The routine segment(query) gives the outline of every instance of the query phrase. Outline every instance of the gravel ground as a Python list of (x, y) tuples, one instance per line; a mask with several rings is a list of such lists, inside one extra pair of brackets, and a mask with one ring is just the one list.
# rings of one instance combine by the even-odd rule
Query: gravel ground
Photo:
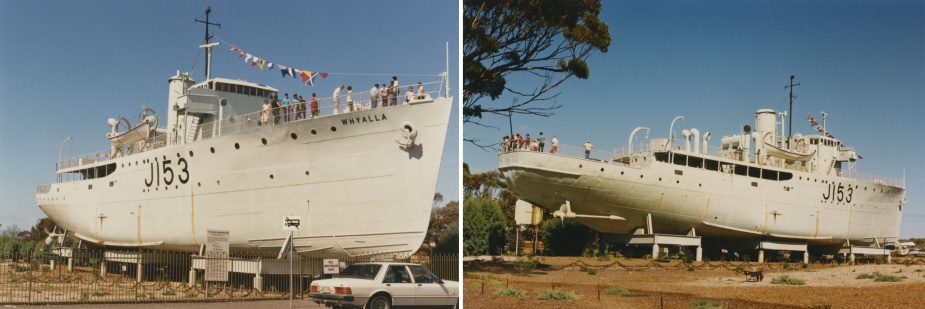
[[(830, 308), (924, 308), (925, 302), (925, 261), (919, 260), (909, 266), (901, 264), (844, 266), (824, 265), (812, 265), (807, 268), (799, 268), (800, 264), (789, 264), (796, 268), (784, 269), (782, 264), (772, 264), (764, 269), (764, 280), (760, 282), (745, 282), (745, 276), (732, 270), (737, 264), (728, 264), (724, 267), (715, 262), (690, 271), (684, 266), (675, 269), (653, 268), (641, 270), (629, 270), (613, 264), (645, 266), (648, 262), (636, 259), (614, 259), (602, 261), (592, 258), (558, 257), (542, 257), (540, 262), (554, 267), (540, 268), (527, 276), (516, 272), (511, 262), (466, 263), (465, 267), (464, 292), (464, 308), (570, 308), (661, 308), (692, 308), (691, 303), (701, 301), (719, 305), (723, 308), (806, 308), (830, 306)], [(539, 293), (554, 290), (574, 291), (578, 299), (554, 301), (537, 299)], [(875, 273), (903, 277), (902, 282), (876, 282), (872, 279), (857, 279), (858, 275)], [(773, 279), (784, 275), (805, 280), (805, 285), (771, 284)], [(508, 287), (526, 291), (526, 297), (520, 298), (496, 295), (495, 292)], [(627, 288), (631, 294), (626, 296), (599, 294), (601, 290), (611, 286)], [(663, 265), (679, 265), (677, 260)], [(586, 269), (596, 269), (596, 274), (591, 274)]]

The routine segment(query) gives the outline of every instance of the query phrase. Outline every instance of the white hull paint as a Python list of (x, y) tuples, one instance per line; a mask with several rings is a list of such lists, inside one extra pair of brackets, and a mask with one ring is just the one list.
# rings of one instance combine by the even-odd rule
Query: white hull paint
[[(206, 231), (210, 229), (229, 230), (232, 250), (278, 250), (289, 233), (282, 229), (284, 215), (302, 216), (302, 227), (294, 235), (296, 251), (324, 253), (337, 252), (354, 255), (376, 252), (413, 253), (420, 247), (427, 229), (453, 98), (439, 98), (431, 102), (368, 110), (282, 124), (241, 133), (170, 146), (103, 161), (97, 165), (115, 164), (115, 171), (101, 178), (51, 184), (36, 195), (38, 205), (52, 220), (75, 236), (96, 245), (142, 247), (196, 251), (206, 240)], [(411, 122), (417, 129), (416, 147), (404, 151), (395, 141), (403, 138), (399, 130), (403, 122)]]
[[(557, 212), (568, 200), (572, 213), (581, 214), (575, 220), (600, 232), (627, 235), (647, 226), (647, 215), (651, 213), (654, 233), (687, 235), (693, 228), (699, 236), (718, 238), (750, 238), (795, 240), (817, 245), (840, 245), (849, 242), (869, 242), (873, 239), (896, 238), (899, 233), (905, 191), (903, 183), (880, 180), (868, 181), (840, 175), (851, 171), (832, 170), (833, 162), (849, 156), (825, 158), (819, 155), (806, 165), (779, 160), (772, 157), (761, 157), (761, 165), (734, 159), (733, 148), (724, 145), (725, 157), (665, 148), (665, 139), (651, 143), (659, 146), (627, 155), (615, 152), (613, 160), (592, 160), (563, 155), (522, 150), (506, 151), (499, 155), (499, 169), (513, 190), (529, 203)], [(854, 151), (839, 146), (837, 141), (818, 136), (798, 137), (827, 154), (837, 151), (841, 154)], [(676, 163), (675, 157), (709, 160), (720, 166), (728, 165), (731, 169), (708, 168), (703, 164)], [(732, 171), (732, 166), (771, 175), (770, 179)], [(582, 216), (622, 216), (624, 221)]]

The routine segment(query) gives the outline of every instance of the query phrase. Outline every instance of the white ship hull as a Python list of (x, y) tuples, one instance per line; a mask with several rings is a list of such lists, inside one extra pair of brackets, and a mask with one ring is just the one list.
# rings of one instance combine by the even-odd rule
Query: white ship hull
[[(39, 190), (36, 198), (39, 206), (57, 224), (85, 242), (108, 246), (125, 246), (196, 251), (206, 242), (207, 229), (229, 230), (232, 250), (278, 250), (289, 233), (283, 230), (283, 216), (302, 216), (301, 228), (293, 234), (296, 251), (315, 253), (344, 253), (355, 255), (378, 252), (413, 253), (419, 248), (426, 234), (453, 98), (439, 98), (431, 102), (369, 110), (281, 124), (240, 133), (155, 149), (94, 164), (101, 165), (115, 163), (115, 170), (103, 178), (56, 183)], [(414, 146), (406, 151), (395, 142), (403, 138), (399, 129), (404, 122), (412, 123), (418, 131)]]
[[(572, 212), (584, 215), (619, 216), (627, 220), (622, 221), (599, 218), (574, 218), (579, 222), (603, 233), (631, 234), (637, 229), (646, 227), (646, 216), (651, 213), (654, 233), (686, 234), (694, 228), (698, 236), (725, 238), (764, 238), (806, 241), (810, 244), (839, 245), (847, 241), (899, 236), (904, 188), (840, 177), (793, 171), (790, 180), (772, 180), (657, 161), (651, 152), (634, 155), (629, 163), (609, 162), (527, 151), (514, 151), (499, 154), (500, 170), (515, 192), (531, 203), (551, 211), (559, 210), (566, 201), (570, 202)], [(741, 161), (726, 160), (730, 164), (744, 165)]]

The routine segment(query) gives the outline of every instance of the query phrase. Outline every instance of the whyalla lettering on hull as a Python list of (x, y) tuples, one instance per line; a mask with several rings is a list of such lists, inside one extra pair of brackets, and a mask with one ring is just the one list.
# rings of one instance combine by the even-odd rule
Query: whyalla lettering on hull
[(374, 115), (366, 116), (351, 118), (342, 119), (342, 124), (345, 125), (360, 124), (362, 123), (375, 122), (387, 120), (385, 113), (380, 115)]

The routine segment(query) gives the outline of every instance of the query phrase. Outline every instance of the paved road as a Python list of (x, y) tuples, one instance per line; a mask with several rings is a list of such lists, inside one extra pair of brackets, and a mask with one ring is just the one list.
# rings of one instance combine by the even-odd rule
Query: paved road
[[(118, 308), (147, 309), (222, 309), (255, 308), (267, 309), (276, 308), (289, 308), (289, 300), (271, 300), (267, 301), (247, 301), (225, 302), (191, 303), (154, 303), (132, 304), (86, 304), (64, 305), (51, 305), (47, 306), (37, 305), (6, 305), (1, 308), (20, 308), (63, 309), (84, 309), (95, 308), (113, 309)], [(307, 300), (293, 300), (292, 304), (292, 308), (326, 308)]]

